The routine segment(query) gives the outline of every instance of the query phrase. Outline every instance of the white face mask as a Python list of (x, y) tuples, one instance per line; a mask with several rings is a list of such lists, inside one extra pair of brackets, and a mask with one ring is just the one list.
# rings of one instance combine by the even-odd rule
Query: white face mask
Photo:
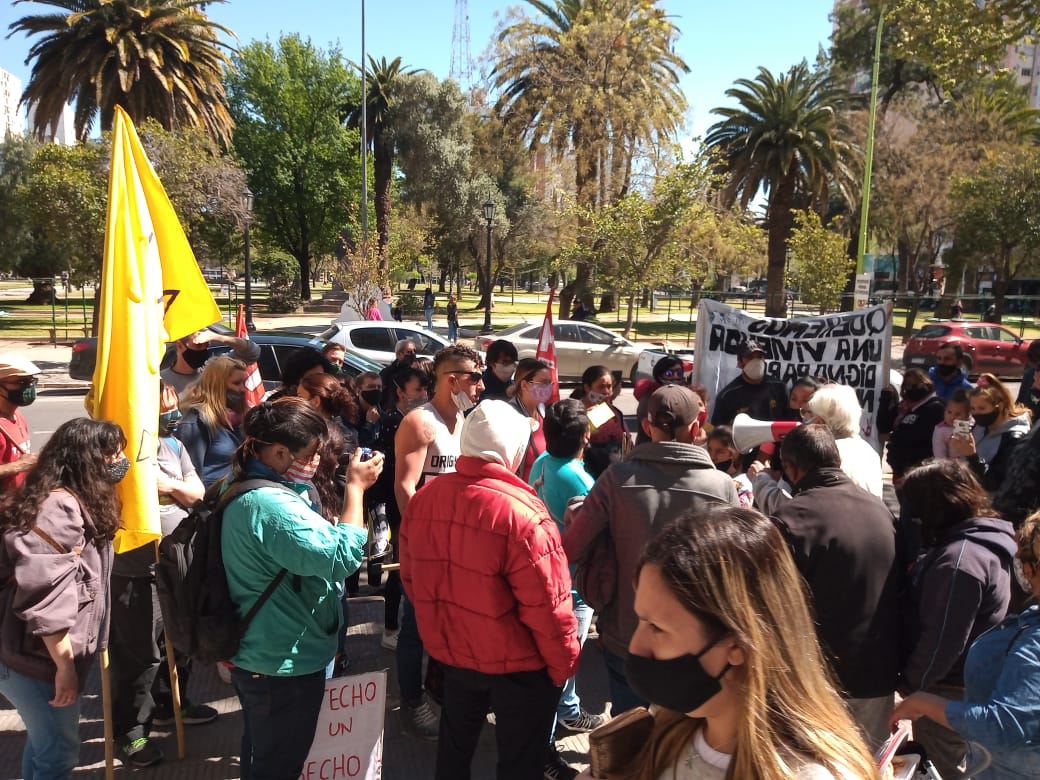
[(515, 363), (509, 363), (505, 364), (499, 363), (495, 363), (492, 368), (494, 374), (498, 380), (504, 383), (508, 383), (515, 373), (516, 365)]
[(461, 390), (456, 392), (452, 395), (453, 400), (458, 410), (464, 414), (475, 406), (474, 402), (466, 391)]
[(760, 358), (754, 358), (745, 365), (743, 370), (747, 377), (753, 381), (760, 381), (764, 378), (765, 372), (765, 361)]
[(1022, 562), (1017, 556), (1013, 560), (1013, 572), (1015, 579), (1020, 587), (1027, 593), (1032, 593), (1032, 585), (1025, 574)]

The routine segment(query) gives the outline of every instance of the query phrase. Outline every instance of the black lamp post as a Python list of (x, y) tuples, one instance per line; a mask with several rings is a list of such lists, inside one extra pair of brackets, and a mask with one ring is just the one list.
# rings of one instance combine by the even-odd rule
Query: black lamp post
[(250, 244), (250, 228), (252, 220), (253, 193), (247, 186), (241, 196), (241, 202), (245, 212), (244, 239), (245, 298), (244, 305), (246, 325), (248, 331), (255, 330), (252, 314), (252, 270)]
[(491, 306), (493, 286), (491, 277), (492, 269), (492, 234), (496, 205), (489, 195), (488, 199), (483, 205), (482, 210), (487, 223), (487, 247), (485, 268), (486, 272), (487, 294), (484, 325), (481, 331), (482, 336), (494, 333), (491, 324)]

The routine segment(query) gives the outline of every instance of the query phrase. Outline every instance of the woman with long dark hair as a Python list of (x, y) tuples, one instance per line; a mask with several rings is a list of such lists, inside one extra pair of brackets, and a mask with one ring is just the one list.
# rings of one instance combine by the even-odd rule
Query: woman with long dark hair
[(546, 445), (543, 426), (545, 409), (553, 394), (555, 387), (550, 366), (542, 360), (531, 358), (524, 358), (518, 362), (513, 383), (507, 392), (513, 406), (521, 414), (531, 419), (535, 424), (519, 475), (524, 481), (528, 480), (534, 462), (545, 450)]
[(119, 503), (113, 487), (128, 471), (129, 461), (122, 452), (127, 442), (120, 428), (112, 423), (79, 418), (63, 423), (47, 442), (20, 489), (0, 500), (0, 584), (0, 691), (16, 708), (27, 728), (22, 764), (22, 778), (69, 777), (79, 760), (80, 694), (98, 646), (107, 640), (112, 541), (119, 524)]
[(572, 396), (582, 401), (587, 411), (604, 403), (612, 414), (606, 421), (594, 426), (590, 436), (590, 441), (585, 451), (585, 466), (594, 479), (598, 478), (611, 463), (620, 461), (631, 447), (630, 435), (622, 413), (612, 404), (615, 377), (606, 366), (594, 365), (584, 371), (581, 378), (581, 386)]
[(244, 425), (245, 438), (234, 457), (230, 480), (263, 479), (284, 485), (257, 488), (231, 499), (223, 513), (222, 552), (230, 593), (239, 614), (245, 614), (272, 582), (279, 581), (245, 632), (233, 658), (232, 680), (242, 705), (245, 726), (241, 753), (242, 775), (249, 778), (254, 766), (266, 777), (294, 778), (299, 775), (314, 736), (323, 695), (327, 667), (335, 656), (343, 618), (339, 598), (342, 580), (359, 568), (367, 535), (363, 526), (363, 492), (377, 477), (384, 461), (379, 453), (362, 463), (359, 449), (350, 462), (342, 511), (331, 523), (305, 498), (305, 488), (284, 477), (293, 463), (310, 463), (329, 427), (323, 417), (297, 397), (259, 404), (246, 414)]
[[(999, 623), (1007, 613), (1011, 592), (1012, 564), (1016, 548), (1012, 523), (999, 517), (991, 507), (987, 493), (969, 467), (961, 461), (946, 459), (927, 463), (908, 472), (903, 485), (903, 499), (912, 517), (919, 518), (924, 552), (911, 567), (908, 603), (910, 619), (903, 634), (913, 640), (902, 673), (902, 693), (923, 691), (949, 698), (964, 698), (964, 663), (970, 645), (983, 633)], [(954, 731), (926, 717), (915, 723), (914, 735), (943, 776), (952, 775), (967, 753), (967, 745)]]

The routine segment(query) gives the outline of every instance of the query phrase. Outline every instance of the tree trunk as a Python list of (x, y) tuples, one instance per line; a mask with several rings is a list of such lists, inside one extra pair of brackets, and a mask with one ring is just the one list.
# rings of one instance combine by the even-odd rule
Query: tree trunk
[(385, 141), (381, 132), (375, 134), (373, 155), (375, 195), (375, 211), (377, 230), (377, 248), (380, 272), (388, 271), (388, 260), (386, 253), (390, 238), (391, 192), (392, 168), (392, 146)]
[(630, 293), (627, 297), (627, 308), (625, 325), (623, 333), (625, 338), (629, 338), (633, 326), (635, 306), (635, 293)]
[(597, 313), (611, 313), (615, 311), (617, 307), (617, 295), (616, 291), (606, 291), (601, 296), (598, 308), (596, 309)]
[(785, 317), (787, 313), (787, 304), (785, 288), (785, 274), (787, 251), (787, 240), (793, 225), (792, 207), (795, 183), (793, 176), (785, 175), (778, 183), (768, 208), (768, 244), (767, 282), (765, 316), (770, 317)]
[(27, 298), (25, 303), (33, 305), (50, 305), (55, 295), (55, 289), (53, 279), (33, 279), (33, 290)]
[(310, 255), (308, 251), (303, 251), (295, 256), (300, 266), (301, 301), (309, 301), (311, 298), (310, 269)]

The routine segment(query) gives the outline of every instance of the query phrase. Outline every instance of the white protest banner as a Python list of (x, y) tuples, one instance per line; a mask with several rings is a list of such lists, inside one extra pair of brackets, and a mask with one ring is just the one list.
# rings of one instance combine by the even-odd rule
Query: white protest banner
[(385, 670), (353, 676), (334, 678), (326, 681), (324, 697), (314, 740), (300, 776), (300, 780), (341, 780), (355, 778), (363, 780), (380, 780), (387, 677)]
[(861, 427), (865, 439), (876, 441), (875, 422), (881, 391), (888, 384), (892, 326), (890, 309), (886, 304), (849, 312), (798, 318), (760, 318), (711, 300), (700, 300), (696, 336), (694, 381), (704, 386), (708, 392), (710, 411), (721, 390), (742, 373), (737, 364), (737, 353), (741, 343), (748, 339), (756, 340), (766, 352), (766, 374), (787, 383), (789, 390), (795, 379), (807, 375), (826, 381), (848, 385), (855, 389), (864, 412)]

